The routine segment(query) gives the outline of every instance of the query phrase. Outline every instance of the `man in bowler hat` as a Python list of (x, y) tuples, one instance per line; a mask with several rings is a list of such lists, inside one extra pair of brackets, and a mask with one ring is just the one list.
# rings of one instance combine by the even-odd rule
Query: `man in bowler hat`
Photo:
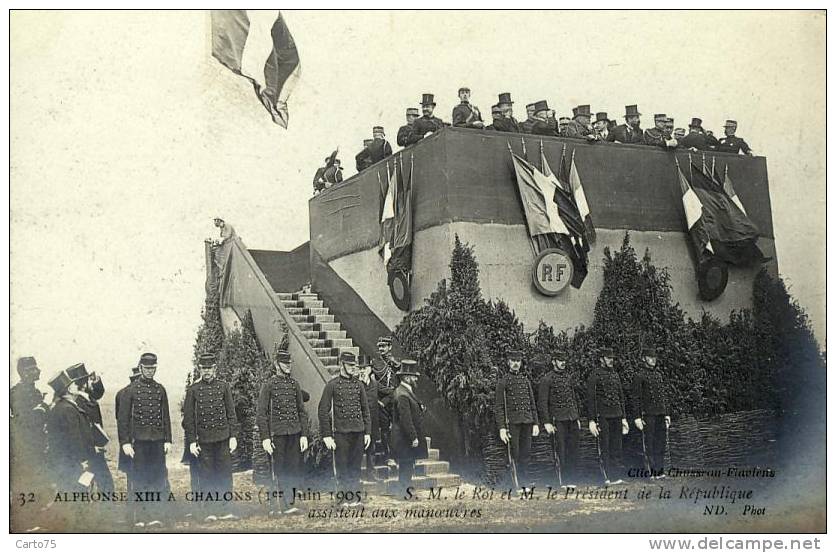
[(394, 400), (395, 406), (392, 433), (392, 444), (395, 457), (398, 463), (398, 478), (400, 490), (404, 493), (411, 484), (416, 459), (425, 458), (428, 454), (425, 434), (423, 427), (423, 417), (426, 409), (423, 403), (418, 400), (415, 391), (420, 374), (416, 360), (404, 359), (401, 363), (401, 368), (398, 374), (400, 382), (394, 393)]

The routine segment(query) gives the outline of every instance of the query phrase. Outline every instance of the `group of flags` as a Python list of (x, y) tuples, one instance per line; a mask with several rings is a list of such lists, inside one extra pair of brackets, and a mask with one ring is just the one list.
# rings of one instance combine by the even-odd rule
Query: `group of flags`
[(379, 215), (380, 229), (378, 251), (387, 270), (389, 284), (392, 289), (394, 281), (398, 282), (396, 288), (392, 290), (393, 298), (399, 306), (406, 305), (408, 311), (409, 297), (409, 283), (411, 279), (412, 265), (413, 218), (413, 158), (410, 154), (409, 164), (405, 163), (403, 153), (392, 158), (391, 171), (389, 160), (386, 161), (386, 179), (378, 172), (380, 199)]
[(509, 142), (508, 147), (511, 155), (530, 238), (536, 254), (548, 248), (557, 248), (565, 252), (572, 260), (573, 268), (571, 286), (580, 288), (588, 272), (588, 254), (596, 238), (595, 230), (581, 180), (575, 164), (574, 150), (571, 157), (567, 157), (565, 143), (557, 175), (552, 171), (544, 152), (542, 140), (540, 146), (540, 169), (513, 151)]

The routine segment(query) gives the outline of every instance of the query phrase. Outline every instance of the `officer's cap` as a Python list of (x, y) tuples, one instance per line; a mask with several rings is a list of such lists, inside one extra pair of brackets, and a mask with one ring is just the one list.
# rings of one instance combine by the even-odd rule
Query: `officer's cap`
[(737, 121), (733, 120), (726, 120), (725, 124), (722, 126), (727, 127), (736, 127), (737, 125)]
[(82, 381), (88, 378), (89, 374), (84, 364), (82, 363), (77, 363), (66, 369), (65, 370), (66, 373), (72, 381)]
[(202, 353), (198, 359), (198, 363), (199, 367), (213, 367), (216, 363), (216, 358), (214, 354), (208, 353)]
[(275, 358), (275, 362), (283, 363), (287, 364), (291, 362), (291, 357), (290, 353), (286, 350), (281, 350), (276, 353)]
[(143, 353), (140, 358), (139, 364), (140, 366), (151, 367), (157, 365), (157, 358), (156, 354), (148, 352), (149, 353)]
[(603, 348), (601, 351), (601, 357), (604, 358), (615, 358), (614, 350), (612, 348), (606, 347), (608, 348)]
[(391, 345), (393, 341), (391, 336), (380, 336), (377, 341), (377, 346), (384, 345)]
[(663, 113), (658, 113), (654, 115), (654, 119), (655, 121), (668, 119), (667, 118), (667, 115)]
[(571, 118), (563, 116), (565, 117), (559, 117), (559, 123), (564, 124), (568, 124), (571, 120)]
[(674, 118), (669, 117), (665, 117), (665, 121), (668, 125), (669, 124), (673, 125), (674, 121)]
[(518, 350), (510, 350), (508, 353), (508, 359), (510, 360), (521, 361), (523, 358), (523, 352)]
[(30, 356), (25, 357), (20, 357), (17, 362), (17, 371), (20, 375), (25, 371), (31, 369), (38, 369), (38, 367), (35, 358)]
[(384, 132), (384, 127), (380, 126), (374, 126), (373, 129), (373, 133), (379, 133), (383, 134)]
[(399, 376), (415, 376), (419, 378), (420, 374), (417, 361), (410, 359), (402, 359), (400, 370), (396, 374)]
[(356, 355), (352, 352), (348, 351), (345, 351), (340, 353), (339, 359), (340, 363), (354, 365), (357, 363), (357, 359)]
[(406, 111), (406, 115), (412, 115), (419, 116), (420, 114), (418, 108), (407, 108)]
[(458, 90), (458, 94), (460, 94), (463, 92), (471, 92), (471, 90), (467, 87), (460, 87)]
[(48, 381), (48, 385), (53, 389), (55, 396), (59, 396), (63, 394), (73, 381), (64, 369), (54, 377)]
[(491, 106), (491, 110), (492, 114), (501, 114), (502, 111), (499, 105), (497, 104)]

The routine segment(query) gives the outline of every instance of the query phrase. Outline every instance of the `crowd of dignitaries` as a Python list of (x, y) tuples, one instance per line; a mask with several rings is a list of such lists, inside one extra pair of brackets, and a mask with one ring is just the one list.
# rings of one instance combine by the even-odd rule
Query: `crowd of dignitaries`
[[(701, 118), (693, 117), (687, 127), (675, 127), (675, 120), (663, 113), (653, 114), (653, 125), (644, 130), (641, 125), (641, 115), (637, 105), (626, 105), (622, 123), (609, 117), (607, 112), (592, 112), (590, 105), (578, 105), (572, 109), (572, 116), (558, 116), (545, 99), (526, 105), (526, 118), (520, 121), (515, 117), (511, 93), (499, 93), (497, 104), (491, 105), (491, 122), (487, 123), (478, 107), (471, 102), (471, 90), (465, 86), (458, 90), (459, 102), (453, 109), (450, 124), (435, 116), (436, 103), (433, 94), (425, 93), (421, 99), (421, 108), (406, 107), (406, 123), (397, 130), (397, 145), (404, 147), (414, 144), (447, 126), (547, 136), (583, 139), (591, 143), (615, 143), (652, 146), (668, 149), (686, 149), (690, 151), (713, 151), (738, 154), (754, 155), (746, 141), (736, 135), (738, 122), (728, 119), (723, 126), (725, 136), (718, 139), (712, 131), (705, 129)], [(358, 173), (393, 153), (382, 126), (374, 126), (371, 139), (364, 140), (362, 150), (354, 157)], [(343, 180), (339, 161), (326, 157), (326, 165), (318, 169), (314, 178), (314, 194)]]

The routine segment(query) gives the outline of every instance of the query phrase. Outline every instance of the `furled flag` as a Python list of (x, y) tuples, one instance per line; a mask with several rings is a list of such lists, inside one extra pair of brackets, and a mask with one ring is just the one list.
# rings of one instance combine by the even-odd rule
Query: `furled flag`
[(275, 123), (287, 128), (289, 115), (287, 101), (299, 77), (301, 69), (298, 52), (292, 36), (278, 10), (211, 10), (212, 38), (212, 55), (232, 71), (245, 77), (252, 83), (258, 98), (270, 114)]
[(394, 227), (391, 245), (391, 259), (387, 262), (388, 284), (392, 298), (397, 307), (404, 311), (409, 311), (411, 302), (411, 296), (410, 287), (412, 270), (413, 218), (413, 162), (411, 157), (409, 168), (404, 168), (403, 156), (399, 156), (395, 163), (397, 177), (394, 184), (397, 188), (394, 205), (395, 205)]
[[(386, 164), (387, 176), (385, 183), (381, 180), (379, 172), (378, 177), (380, 188), (380, 200), (379, 215), (380, 231), (378, 248), (378, 252), (383, 260), (384, 266), (388, 265), (389, 260), (392, 252), (392, 244), (394, 235), (395, 219), (395, 209), (397, 186), (396, 176), (390, 173), (388, 160)], [(395, 169), (397, 171), (397, 163), (394, 163)]]
[[(560, 182), (560, 175), (554, 174), (545, 156), (542, 140), (540, 146), (541, 167), (542, 172), (554, 185), (555, 190), (552, 196), (554, 202), (557, 206), (561, 218), (568, 229), (573, 239), (585, 252), (589, 251), (588, 241), (585, 236), (586, 231), (584, 224), (568, 182), (568, 170), (565, 171), (566, 180)], [(561, 169), (565, 168), (562, 157), (561, 162)]]
[(714, 251), (711, 244), (709, 235), (703, 219), (703, 207), (699, 198), (695, 193), (680, 168), (678, 160), (676, 160), (677, 169), (682, 195), (682, 200), (685, 213), (687, 229), (697, 250), (698, 262), (705, 256), (713, 253)]

